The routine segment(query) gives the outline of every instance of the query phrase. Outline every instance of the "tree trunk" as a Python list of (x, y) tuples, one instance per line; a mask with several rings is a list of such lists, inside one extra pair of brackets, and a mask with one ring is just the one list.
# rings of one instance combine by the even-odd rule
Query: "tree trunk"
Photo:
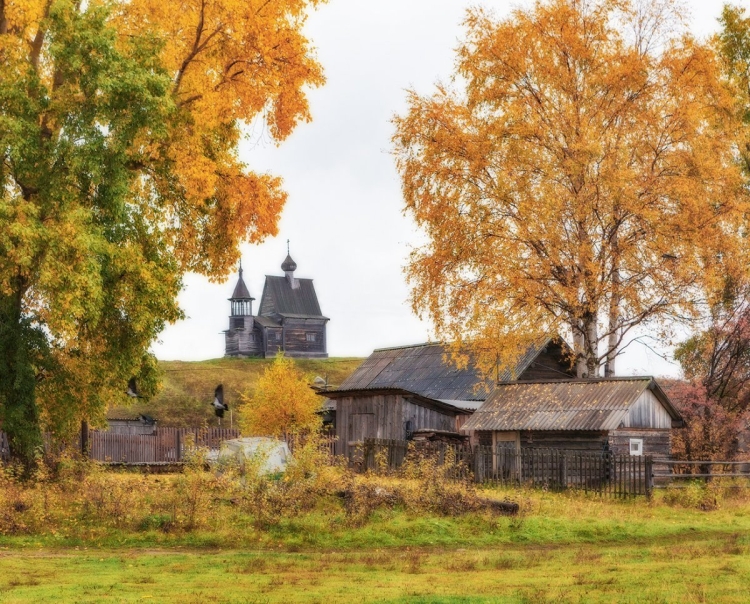
[(21, 313), (22, 295), (18, 289), (17, 295), (0, 298), (0, 405), (2, 428), (8, 435), (11, 457), (22, 462), (28, 471), (35, 464), (35, 458), (42, 445), (42, 435), (40, 430), (38, 409), (35, 400), (36, 373), (35, 368), (35, 359), (46, 344), (46, 339), (41, 331), (32, 327)]
[(580, 321), (578, 321), (572, 326), (574, 350), (576, 357), (576, 378), (582, 378), (586, 377), (587, 370), (586, 367), (586, 352), (585, 339), (582, 326)]
[(586, 374), (584, 377), (591, 379), (598, 377), (598, 332), (597, 317), (595, 313), (590, 313), (584, 319), (586, 339)]
[(615, 265), (612, 276), (612, 294), (610, 298), (608, 324), (609, 330), (606, 359), (604, 374), (605, 377), (615, 377), (615, 365), (619, 336), (620, 308), (621, 300), (619, 268)]

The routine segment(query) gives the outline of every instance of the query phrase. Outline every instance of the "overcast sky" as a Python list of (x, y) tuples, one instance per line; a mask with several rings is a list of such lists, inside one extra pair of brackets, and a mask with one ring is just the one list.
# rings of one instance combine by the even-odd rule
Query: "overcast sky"
[[(313, 278), (323, 313), (332, 319), (328, 325), (328, 351), (330, 356), (367, 356), (374, 348), (423, 342), (430, 339), (430, 325), (416, 319), (406, 301), (409, 293), (402, 273), (411, 247), (421, 242), (412, 220), (403, 214), (399, 181), (390, 152), (391, 116), (405, 110), (406, 89), (413, 88), (422, 94), (431, 94), (437, 81), (449, 79), (466, 9), (477, 4), (493, 8), (498, 15), (508, 14), (513, 7), (531, 6), (532, 1), (486, 0), (480, 3), (461, 0), (331, 0), (311, 16), (306, 29), (327, 75), (327, 85), (310, 93), (313, 122), (301, 125), (279, 148), (273, 145), (258, 125), (250, 129), (248, 139), (241, 146), (241, 157), (256, 171), (268, 171), (283, 178), (290, 197), (281, 217), (279, 235), (259, 246), (243, 245), (242, 252), (245, 281), (256, 300), (253, 312), (257, 311), (265, 275), (283, 274), (279, 268), (286, 254), (286, 239), (291, 241), (291, 255), (298, 265), (296, 276)], [(237, 275), (222, 284), (213, 284), (203, 277), (188, 275), (179, 301), (188, 318), (165, 329), (152, 351), (162, 360), (198, 360), (221, 357), (224, 352), (223, 330), (228, 328), (229, 301)], [(618, 374), (678, 375), (678, 367), (664, 361), (638, 344), (631, 346), (618, 364)], [(714, 0), (689, 0), (691, 30), (703, 37), (715, 32), (723, 1)]]

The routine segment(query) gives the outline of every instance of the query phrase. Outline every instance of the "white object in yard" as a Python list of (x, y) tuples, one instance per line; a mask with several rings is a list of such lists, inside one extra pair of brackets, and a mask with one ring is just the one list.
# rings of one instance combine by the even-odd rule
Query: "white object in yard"
[(223, 458), (235, 458), (241, 463), (256, 459), (261, 463), (260, 472), (266, 474), (271, 474), (285, 471), (287, 465), (291, 459), (291, 452), (286, 442), (274, 438), (264, 437), (244, 437), (236, 439), (227, 440), (222, 443), (217, 455), (217, 460)]

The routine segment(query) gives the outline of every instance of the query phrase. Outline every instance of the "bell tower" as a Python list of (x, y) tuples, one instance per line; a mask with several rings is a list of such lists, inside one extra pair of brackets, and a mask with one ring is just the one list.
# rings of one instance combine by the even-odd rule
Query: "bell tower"
[(229, 322), (229, 329), (225, 331), (225, 356), (258, 356), (260, 351), (260, 339), (255, 326), (254, 318), (252, 314), (252, 303), (254, 299), (250, 294), (243, 278), (243, 270), (240, 261), (239, 277), (233, 293), (229, 299), (231, 307)]

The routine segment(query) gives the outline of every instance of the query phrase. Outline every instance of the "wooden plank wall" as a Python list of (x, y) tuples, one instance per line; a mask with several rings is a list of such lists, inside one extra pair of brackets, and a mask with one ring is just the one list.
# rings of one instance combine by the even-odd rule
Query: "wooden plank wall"
[(607, 433), (594, 431), (592, 432), (574, 431), (521, 431), (521, 448), (544, 448), (587, 451), (600, 452), (604, 450), (604, 446), (607, 441)]
[[(325, 321), (320, 319), (298, 319), (286, 318), (284, 321), (284, 350), (290, 356), (294, 356), (294, 353), (303, 353), (308, 354), (317, 353), (322, 355), (326, 353), (326, 344)], [(314, 342), (307, 341), (307, 333), (314, 333), (316, 338)]]
[(643, 456), (651, 456), (657, 459), (665, 459), (670, 457), (671, 453), (671, 429), (644, 429), (622, 428), (611, 432), (610, 437), (610, 451), (616, 455), (630, 455), (630, 438), (643, 439)]
[(420, 429), (455, 430), (455, 414), (420, 405), (418, 401), (410, 400), (399, 394), (373, 395), (337, 398), (336, 432), (337, 436), (336, 454), (350, 457), (356, 443), (366, 438), (401, 440), (406, 438), (406, 422), (411, 421), (411, 431)]
[(670, 415), (650, 390), (645, 390), (638, 399), (631, 407), (624, 421), (625, 427), (659, 429), (670, 429), (672, 420)]

